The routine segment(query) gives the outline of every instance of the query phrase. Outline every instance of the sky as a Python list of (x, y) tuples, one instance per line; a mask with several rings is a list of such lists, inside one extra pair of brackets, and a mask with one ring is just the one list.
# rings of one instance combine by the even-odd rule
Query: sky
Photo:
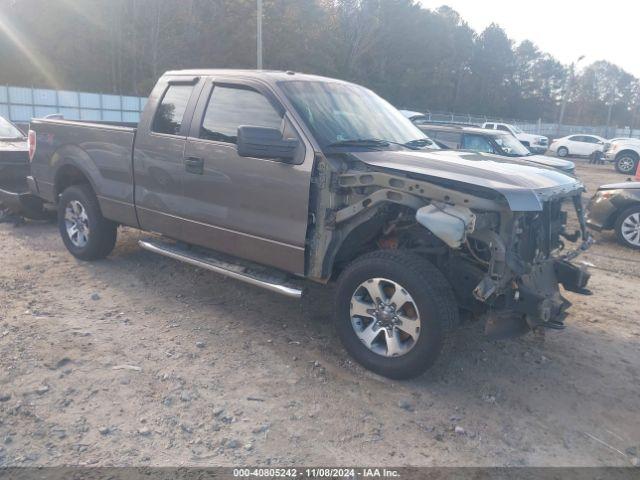
[(449, 6), (460, 13), (473, 29), (479, 32), (493, 22), (498, 23), (508, 33), (509, 37), (517, 41), (528, 39), (532, 41), (542, 50), (548, 52), (564, 63), (570, 63), (585, 54), (585, 59), (580, 63), (581, 67), (598, 60), (608, 60), (640, 78), (640, 44), (637, 34), (640, 24), (640, 0), (593, 0), (589, 1), (547, 0), (418, 0), (425, 7), (434, 9), (444, 4)]

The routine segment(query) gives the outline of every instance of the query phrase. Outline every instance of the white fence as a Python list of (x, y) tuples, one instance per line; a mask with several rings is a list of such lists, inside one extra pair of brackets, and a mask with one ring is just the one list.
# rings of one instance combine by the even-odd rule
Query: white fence
[[(146, 97), (127, 96), (73, 91), (42, 89), (26, 87), (0, 86), (0, 116), (17, 123), (26, 124), (33, 118), (40, 118), (54, 114), (61, 114), (65, 119), (74, 120), (99, 121), (137, 123), (146, 102)], [(498, 119), (480, 115), (434, 112), (424, 112), (433, 122), (460, 123), (479, 125), (485, 122), (499, 122), (512, 123), (528, 133), (533, 133), (553, 137), (560, 137), (573, 134), (593, 134), (608, 138), (621, 137), (633, 137), (640, 138), (640, 129), (619, 128), (602, 126), (589, 126), (559, 125), (555, 123), (532, 122)]]
[(557, 123), (531, 122), (509, 119), (504, 119), (479, 115), (454, 113), (440, 112), (425, 112), (425, 115), (432, 121), (446, 123), (458, 123), (474, 125), (481, 125), (486, 122), (495, 122), (512, 124), (517, 126), (527, 133), (544, 135), (549, 137), (556, 138), (574, 134), (587, 134), (598, 135), (606, 138), (627, 137), (631, 137), (640, 138), (640, 129), (621, 128), (601, 126), (559, 125)]
[(147, 98), (141, 97), (70, 91), (31, 88), (26, 87), (0, 86), (0, 116), (17, 123), (27, 123), (33, 118), (40, 118), (54, 114), (62, 114), (65, 119), (74, 120), (125, 122), (137, 123)]

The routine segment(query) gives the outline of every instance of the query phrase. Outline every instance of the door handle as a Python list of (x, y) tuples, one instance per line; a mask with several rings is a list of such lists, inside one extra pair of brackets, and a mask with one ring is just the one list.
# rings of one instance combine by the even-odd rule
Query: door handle
[(190, 173), (199, 174), (203, 174), (204, 170), (204, 162), (202, 158), (196, 157), (187, 157), (185, 160), (185, 170)]

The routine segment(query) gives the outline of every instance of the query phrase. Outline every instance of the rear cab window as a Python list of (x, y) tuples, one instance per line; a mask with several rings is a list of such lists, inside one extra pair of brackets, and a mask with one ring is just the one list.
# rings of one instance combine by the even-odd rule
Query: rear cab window
[(175, 135), (180, 135), (185, 112), (194, 87), (193, 85), (170, 85), (166, 91), (156, 111), (151, 130), (156, 133)]

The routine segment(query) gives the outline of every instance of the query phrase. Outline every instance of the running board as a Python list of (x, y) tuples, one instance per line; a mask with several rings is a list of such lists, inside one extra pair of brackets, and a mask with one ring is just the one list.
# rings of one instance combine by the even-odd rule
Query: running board
[(286, 283), (286, 276), (278, 272), (275, 276), (284, 278), (270, 278), (269, 270), (263, 267), (246, 263), (231, 263), (229, 257), (223, 256), (194, 247), (190, 247), (175, 243), (171, 243), (155, 240), (139, 240), (139, 246), (143, 249), (205, 269), (215, 272), (219, 274), (293, 298), (301, 298), (303, 292), (302, 288)]

